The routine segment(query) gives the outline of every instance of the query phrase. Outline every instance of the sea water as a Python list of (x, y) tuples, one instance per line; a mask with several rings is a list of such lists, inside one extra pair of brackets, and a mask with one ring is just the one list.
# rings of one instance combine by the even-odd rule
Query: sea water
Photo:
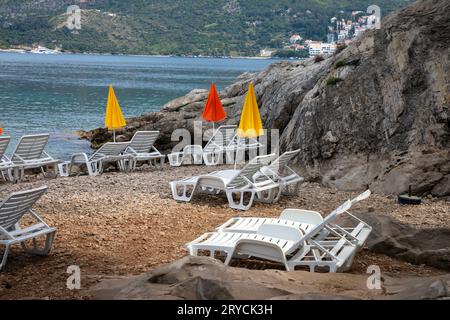
[(138, 56), (79, 55), (65, 54), (51, 55), (24, 53), (0, 53), (0, 125), (4, 130), (4, 134), (12, 136), (12, 141), (7, 153), (11, 152), (21, 135), (37, 133), (50, 133), (51, 137), (47, 150), (52, 155), (60, 159), (68, 159), (73, 152), (91, 152), (88, 141), (80, 140), (75, 132), (79, 130), (87, 130), (104, 126), (104, 118), (109, 84), (113, 85), (125, 117), (137, 116), (147, 112), (160, 110), (163, 105), (171, 100), (184, 95), (195, 88), (209, 89), (212, 81), (220, 91), (235, 81), (236, 77), (244, 72), (257, 72), (275, 61), (255, 59), (228, 59)]

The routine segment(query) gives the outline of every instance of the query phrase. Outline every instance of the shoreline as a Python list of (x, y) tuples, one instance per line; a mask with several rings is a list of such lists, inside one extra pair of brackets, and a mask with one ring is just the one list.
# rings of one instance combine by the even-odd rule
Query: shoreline
[[(198, 55), (200, 56), (192, 55), (161, 55), (139, 54), (120, 54), (106, 53), (86, 52), (82, 52), (78, 53), (74, 52), (55, 52), (54, 55), (75, 55), (108, 56), (141, 57), (160, 58), (185, 58), (208, 59), (223, 59), (262, 60), (293, 60), (290, 58), (262, 57), (256, 56), (208, 56)], [(34, 53), (30, 50), (22, 49), (0, 49), (0, 53), (17, 53), (24, 54), (47, 55), (52, 55), (50, 54), (44, 54)], [(301, 60), (299, 59), (293, 59), (296, 60)]]

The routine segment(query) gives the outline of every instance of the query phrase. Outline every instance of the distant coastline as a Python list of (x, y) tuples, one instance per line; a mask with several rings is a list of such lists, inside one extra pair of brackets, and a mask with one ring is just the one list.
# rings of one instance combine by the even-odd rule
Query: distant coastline
[[(80, 52), (60, 51), (54, 50), (55, 54), (74, 55), (85, 55), (108, 56), (119, 56), (142, 57), (158, 57), (165, 58), (172, 57), (195, 58), (201, 58), (224, 59), (238, 59), (261, 60), (286, 60), (286, 58), (271, 57), (251, 56), (218, 56), (196, 55), (162, 55), (140, 54), (125, 54), (121, 53), (119, 54), (109, 53), (87, 52)], [(31, 52), (36, 48), (25, 47), (21, 48), (0, 48), (0, 52), (14, 53), (29, 54), (39, 54)], [(300, 58), (296, 58), (288, 58), (291, 60), (305, 60)]]

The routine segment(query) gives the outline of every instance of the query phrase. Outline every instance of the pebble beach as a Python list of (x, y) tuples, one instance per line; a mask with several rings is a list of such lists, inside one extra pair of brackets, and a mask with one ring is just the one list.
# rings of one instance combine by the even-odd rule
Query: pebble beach
[[(168, 182), (185, 177), (229, 168), (225, 166), (212, 168), (197, 166), (173, 168), (166, 164), (161, 167), (143, 167), (132, 173), (109, 172), (92, 178), (84, 175), (66, 178), (44, 179), (40, 176), (29, 176), (25, 182), (18, 184), (0, 183), (0, 199), (15, 191), (46, 185), (50, 188), (34, 208), (50, 226), (58, 228), (52, 252), (46, 258), (24, 254), (19, 245), (10, 253), (6, 267), (0, 274), (0, 299), (32, 298), (43, 299), (91, 299), (88, 289), (102, 280), (140, 274), (162, 264), (170, 263), (186, 255), (184, 244), (215, 228), (234, 216), (249, 216), (276, 217), (286, 208), (301, 208), (319, 211), (325, 215), (344, 201), (358, 194), (358, 192), (343, 192), (306, 182), (300, 186), (298, 194), (282, 197), (278, 203), (272, 204), (257, 203), (247, 212), (237, 211), (229, 208), (225, 196), (198, 196), (190, 203), (178, 203), (172, 199)], [(418, 228), (450, 228), (450, 201), (426, 198), (421, 206), (399, 206), (395, 198), (372, 194), (371, 198), (354, 208), (354, 212), (373, 212), (380, 215), (386, 215)], [(356, 256), (350, 273), (365, 274), (368, 265), (375, 264), (380, 265), (383, 271), (391, 275), (429, 276), (443, 274), (444, 272), (430, 267), (414, 265), (364, 250)], [(65, 284), (69, 275), (65, 272), (70, 265), (80, 266), (82, 283), (80, 290), (69, 290)], [(243, 267), (262, 269), (279, 267), (271, 265), (257, 264)]]

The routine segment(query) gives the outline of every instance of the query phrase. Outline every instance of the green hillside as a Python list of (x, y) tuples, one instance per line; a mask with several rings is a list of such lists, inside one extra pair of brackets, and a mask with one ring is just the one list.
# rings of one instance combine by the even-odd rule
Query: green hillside
[[(255, 55), (263, 48), (280, 48), (293, 33), (299, 33), (305, 38), (320, 40), (325, 39), (329, 20), (333, 16), (348, 17), (353, 10), (365, 10), (371, 4), (376, 4), (381, 7), (383, 15), (412, 2), (411, 0), (262, 0), (258, 1), (252, 0), (126, 0), (0, 0), (0, 47), (7, 47), (21, 45), (31, 46), (39, 44), (52, 48), (57, 46), (69, 51), (82, 52), (96, 52), (142, 54), (211, 55)], [(66, 8), (72, 4), (78, 4), (82, 9), (81, 30), (70, 30), (66, 28)]]

